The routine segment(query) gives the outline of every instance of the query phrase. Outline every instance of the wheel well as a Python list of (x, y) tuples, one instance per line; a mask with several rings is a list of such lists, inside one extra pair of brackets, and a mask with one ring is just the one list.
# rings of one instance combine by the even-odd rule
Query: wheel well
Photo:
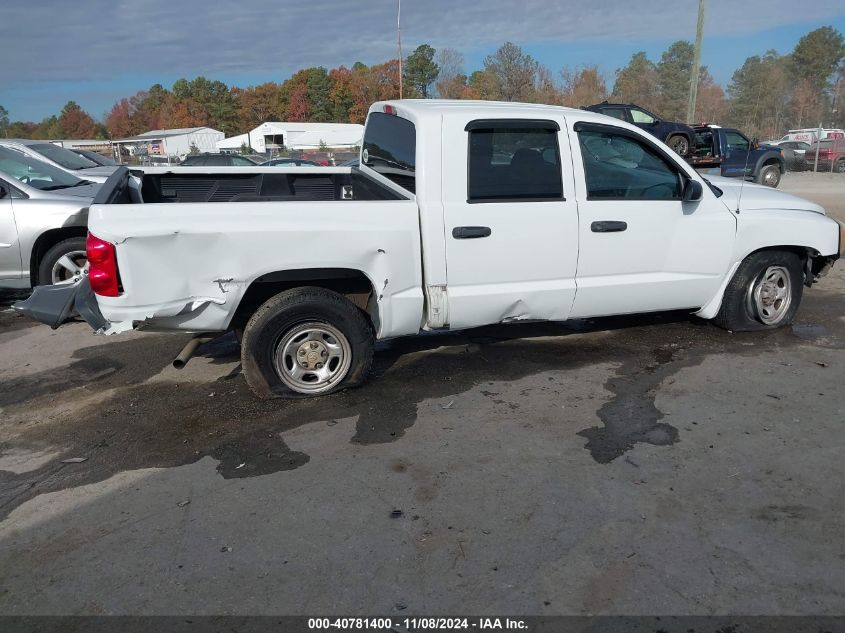
[(38, 268), (45, 253), (56, 244), (66, 239), (76, 237), (86, 237), (88, 232), (86, 226), (75, 226), (48, 230), (41, 234), (36, 240), (32, 247), (30, 261), (30, 280), (34, 286), (38, 280)]
[(375, 289), (370, 279), (361, 271), (352, 269), (324, 268), (280, 271), (264, 274), (253, 281), (246, 290), (230, 323), (230, 328), (243, 328), (250, 317), (266, 300), (282, 291), (305, 286), (325, 288), (346, 296), (353, 304), (366, 314), (376, 331), (380, 328)]
[(770, 165), (777, 165), (781, 173), (785, 173), (785, 162), (777, 158), (772, 157), (765, 160), (761, 166), (761, 168)]
[(837, 258), (828, 256), (822, 256), (817, 250), (807, 247), (788, 245), (780, 245), (762, 248), (748, 254), (746, 258), (760, 252), (771, 251), (781, 251), (794, 253), (800, 259), (805, 279), (805, 285), (809, 287), (813, 284), (818, 276)]

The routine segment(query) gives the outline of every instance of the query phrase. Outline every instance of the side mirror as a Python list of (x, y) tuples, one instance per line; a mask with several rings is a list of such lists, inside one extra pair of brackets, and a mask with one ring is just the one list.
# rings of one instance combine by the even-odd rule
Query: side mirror
[(754, 137), (751, 141), (752, 148), (755, 149), (759, 148), (759, 139), (756, 137)]
[(0, 199), (4, 198), (8, 195), (9, 191), (5, 185), (1, 183), (0, 184)]
[(688, 179), (684, 187), (682, 197), (684, 202), (692, 202), (701, 200), (703, 193), (703, 189), (701, 183), (696, 180)]

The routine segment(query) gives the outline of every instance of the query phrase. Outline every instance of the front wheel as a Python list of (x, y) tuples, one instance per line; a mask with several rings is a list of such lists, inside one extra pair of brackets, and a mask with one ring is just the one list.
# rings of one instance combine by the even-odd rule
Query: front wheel
[(769, 164), (762, 167), (757, 177), (757, 182), (768, 187), (777, 188), (781, 178), (781, 172), (779, 166), (775, 164)]
[(242, 366), (246, 380), (254, 394), (260, 398), (324, 395), (345, 388), (363, 384), (372, 362), (374, 342), (372, 327), (365, 315), (343, 295), (322, 288), (305, 287), (284, 291), (267, 300), (251, 317), (243, 330), (241, 345)]
[(751, 255), (741, 263), (725, 292), (720, 309), (714, 320), (717, 325), (732, 331), (747, 331), (777, 328), (791, 323), (798, 309), (803, 293), (803, 277), (801, 260), (795, 253), (782, 251), (762, 251)]
[(690, 145), (688, 139), (684, 136), (680, 135), (676, 135), (669, 138), (667, 144), (672, 150), (682, 157), (686, 157), (689, 153)]

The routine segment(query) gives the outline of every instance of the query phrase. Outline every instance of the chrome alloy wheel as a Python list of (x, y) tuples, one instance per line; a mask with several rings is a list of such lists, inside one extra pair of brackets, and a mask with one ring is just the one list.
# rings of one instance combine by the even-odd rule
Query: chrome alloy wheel
[(88, 272), (89, 265), (88, 264), (86, 251), (71, 251), (59, 258), (53, 266), (51, 272), (51, 284), (74, 284), (79, 282)]
[(336, 328), (328, 324), (319, 322), (306, 322), (293, 327), (281, 337), (275, 351), (274, 358), (275, 370), (284, 384), (290, 389), (299, 393), (312, 395), (327, 391), (344, 379), (350, 368), (352, 356), (351, 347), (346, 337)]
[(769, 266), (751, 287), (749, 291), (749, 299), (752, 307), (757, 317), (764, 325), (776, 325), (782, 320), (788, 311), (792, 301), (792, 292), (791, 277), (789, 272), (784, 266)]

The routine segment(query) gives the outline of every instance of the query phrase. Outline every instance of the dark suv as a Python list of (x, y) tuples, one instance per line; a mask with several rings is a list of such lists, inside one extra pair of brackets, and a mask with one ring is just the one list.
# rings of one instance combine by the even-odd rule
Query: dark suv
[(601, 103), (585, 107), (583, 109), (613, 117), (630, 123), (648, 132), (665, 143), (679, 155), (684, 157), (688, 156), (692, 147), (695, 134), (691, 127), (683, 123), (665, 121), (656, 115), (635, 104), (614, 104), (606, 101)]

